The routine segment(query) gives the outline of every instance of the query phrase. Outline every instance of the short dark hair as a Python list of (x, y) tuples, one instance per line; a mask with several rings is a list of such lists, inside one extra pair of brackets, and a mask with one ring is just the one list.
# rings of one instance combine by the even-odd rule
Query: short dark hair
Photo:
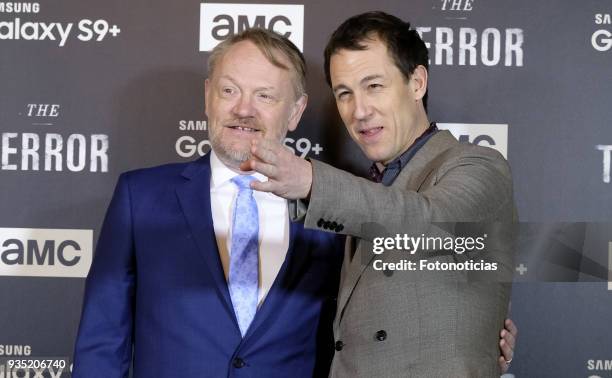
[[(428, 71), (429, 67), (429, 59), (427, 47), (417, 32), (410, 28), (410, 23), (403, 21), (399, 18), (381, 11), (371, 11), (351, 17), (341, 24), (333, 33), (325, 49), (324, 56), (325, 61), (324, 65), (326, 81), (331, 87), (330, 68), (330, 60), (332, 55), (341, 49), (356, 50), (364, 50), (368, 48), (362, 43), (366, 40), (380, 39), (386, 46), (392, 59), (407, 81), (418, 65), (423, 65)], [(427, 92), (423, 98), (423, 105), (427, 110)]]

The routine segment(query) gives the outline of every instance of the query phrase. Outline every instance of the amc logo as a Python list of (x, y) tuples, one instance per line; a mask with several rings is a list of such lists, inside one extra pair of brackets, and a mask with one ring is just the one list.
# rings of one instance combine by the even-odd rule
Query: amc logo
[(493, 148), (499, 151), (507, 160), (508, 128), (508, 124), (470, 124), (448, 123), (437, 123), (438, 128), (450, 131), (460, 142), (469, 143)]
[(86, 277), (91, 264), (92, 258), (93, 230), (61, 229), (0, 228), (0, 276), (27, 276), (50, 277)]
[(202, 3), (200, 11), (200, 51), (210, 51), (219, 43), (233, 35), (254, 27), (259, 27), (274, 31), (288, 38), (302, 51), (303, 45), (304, 5), (238, 4)]

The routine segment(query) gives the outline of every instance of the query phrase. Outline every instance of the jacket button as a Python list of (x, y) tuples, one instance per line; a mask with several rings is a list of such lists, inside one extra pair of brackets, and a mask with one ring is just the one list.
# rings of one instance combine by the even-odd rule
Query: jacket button
[(236, 368), (243, 368), (246, 364), (242, 358), (238, 357), (233, 360), (233, 366)]
[(336, 341), (335, 346), (335, 350), (337, 351), (341, 351), (343, 349), (344, 345), (344, 343), (343, 342), (339, 340), (340, 341)]
[(376, 332), (375, 337), (377, 341), (385, 341), (387, 337), (387, 334), (385, 330), (380, 330)]
[(321, 228), (321, 226), (322, 228), (324, 224), (324, 220), (321, 218), (320, 218), (317, 223), (317, 226)]
[(345, 227), (341, 224), (337, 226), (336, 231), (339, 232), (343, 230), (344, 228)]

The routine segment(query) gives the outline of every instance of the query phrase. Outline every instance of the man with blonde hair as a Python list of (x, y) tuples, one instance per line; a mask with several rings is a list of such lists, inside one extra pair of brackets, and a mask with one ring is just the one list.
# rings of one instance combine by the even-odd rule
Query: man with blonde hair
[(252, 29), (232, 37), (217, 46), (210, 56), (208, 78), (205, 83), (205, 102), (212, 151), (197, 161), (138, 170), (121, 174), (107, 213), (87, 282), (82, 317), (76, 346), (73, 378), (125, 378), (133, 359), (133, 377), (303, 377), (326, 376), (333, 351), (331, 329), (341, 258), (341, 247), (334, 235), (304, 229), (302, 224), (289, 222), (287, 201), (272, 194), (253, 192), (248, 186), (251, 180), (266, 180), (262, 175), (239, 171), (239, 165), (248, 158), (251, 140), (255, 138), (281, 142), (288, 131), (296, 128), (306, 104), (304, 57), (288, 39), (267, 30)]

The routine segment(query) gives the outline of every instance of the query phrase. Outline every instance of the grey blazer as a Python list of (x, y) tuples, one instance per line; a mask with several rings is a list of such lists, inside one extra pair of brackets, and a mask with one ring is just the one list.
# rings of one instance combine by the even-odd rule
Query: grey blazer
[[(512, 192), (511, 174), (505, 159), (493, 149), (460, 143), (447, 131), (439, 131), (421, 148), (389, 188), (313, 160), (313, 182), (310, 200), (304, 220), (306, 227), (349, 235), (346, 245), (334, 329), (336, 351), (330, 373), (330, 377), (499, 377), (498, 356), (499, 333), (507, 313), (511, 285), (506, 280), (512, 274), (514, 225), (516, 214)], [(478, 255), (447, 253), (443, 251), (421, 251), (411, 255), (403, 251), (388, 251), (378, 255), (372, 252), (373, 237), (399, 234), (448, 236), (458, 234), (461, 222), (479, 222), (475, 229), (488, 234), (485, 251)], [(390, 262), (427, 260), (445, 262), (479, 260), (498, 262), (498, 272), (486, 273), (459, 271), (408, 271), (374, 268), (374, 261)]]

